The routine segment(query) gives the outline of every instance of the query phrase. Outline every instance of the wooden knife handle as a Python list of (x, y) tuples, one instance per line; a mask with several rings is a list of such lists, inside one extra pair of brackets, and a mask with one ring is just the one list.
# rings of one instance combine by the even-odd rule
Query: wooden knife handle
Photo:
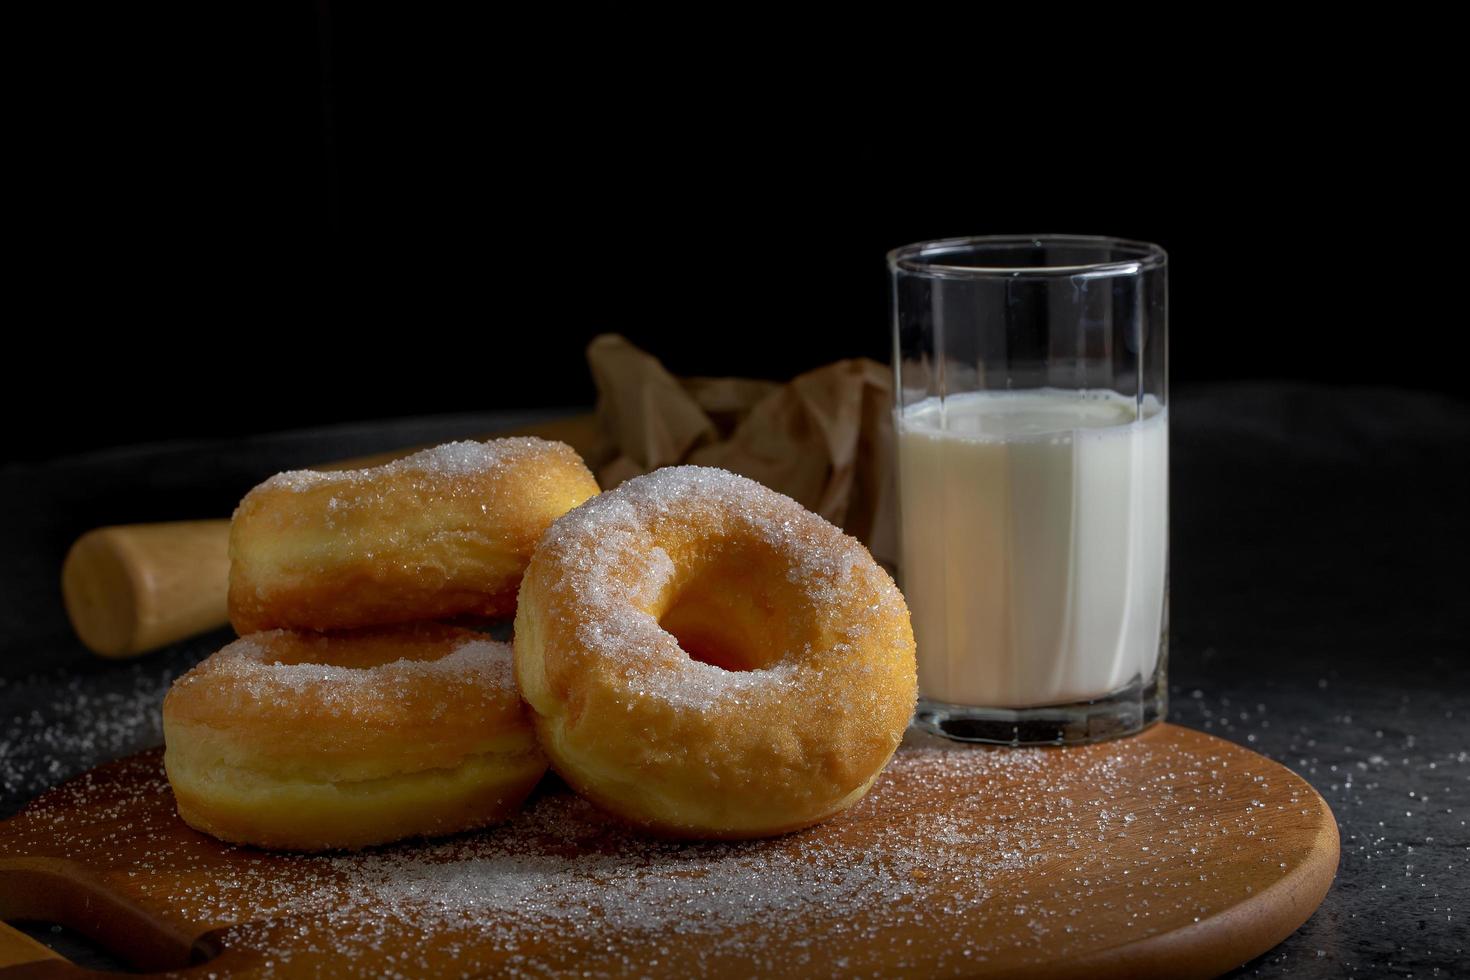
[(0, 969), (51, 959), (59, 960), (64, 958), (49, 948), (25, 934), (0, 921)]
[[(62, 588), (68, 616), (82, 643), (99, 655), (117, 658), (131, 657), (227, 625), (229, 520), (205, 520), (106, 527), (90, 531), (75, 542), (63, 563)], [(608, 452), (593, 414), (566, 417), (498, 435), (526, 434), (563, 441), (577, 449), (594, 469)], [(318, 469), (349, 469), (382, 464), (422, 448), (417, 447), (322, 465)]]

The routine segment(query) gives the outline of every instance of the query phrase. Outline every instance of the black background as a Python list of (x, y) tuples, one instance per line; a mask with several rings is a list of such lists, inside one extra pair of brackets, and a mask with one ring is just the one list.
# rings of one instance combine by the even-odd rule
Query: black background
[[(1340, 817), (1344, 863), (1327, 903), (1299, 934), (1247, 968), (1252, 975), (1465, 974), (1463, 844), (1467, 611), (1462, 594), (1470, 408), (1464, 398), (1461, 106), (1457, 32), (1393, 9), (1290, 25), (1278, 11), (1106, 11), (1107, 30), (1050, 7), (1047, 26), (1018, 30), (987, 8), (979, 30), (928, 9), (885, 8), (876, 23), (694, 23), (663, 12), (545, 10), (549, 24), (525, 25), (500, 8), (479, 12), (317, 4), (39, 7), (7, 33), (17, 51), (10, 103), (3, 409), (7, 423), (0, 480), (0, 717), (9, 721), (2, 814), (63, 777), (160, 740), (152, 708), (123, 725), (108, 697), (152, 706), (172, 678), (226, 639), (214, 633), (124, 665), (94, 659), (69, 634), (55, 578), (76, 535), (100, 524), (224, 515), (245, 488), (277, 469), (489, 430), (487, 411), (589, 404), (583, 345), (598, 332), (621, 331), (683, 373), (785, 376), (846, 355), (888, 356), (886, 249), (938, 236), (1051, 231), (1157, 240), (1171, 252), (1172, 719), (1243, 742), (1307, 775)], [(427, 415), (434, 419), (257, 438), (234, 438), (339, 421)], [(75, 457), (102, 447), (175, 440), (189, 443)]]
[(580, 50), (516, 25), (437, 12), (301, 3), (256, 12), (100, 10), (35, 35), (45, 54), (23, 104), (16, 288), (25, 326), (5, 393), (11, 459), (35, 460), (121, 443), (266, 432), (335, 421), (592, 402), (582, 349), (598, 332), (621, 331), (681, 373), (785, 376), (848, 355), (888, 356), (886, 250), (914, 239), (961, 234), (1056, 232), (1112, 235), (1158, 241), (1172, 253), (1172, 380), (1176, 390), (1224, 380), (1271, 379), (1461, 391), (1458, 251), (1438, 230), (1452, 225), (1450, 116), (1433, 102), (1435, 59), (1426, 57), (1410, 79), (1346, 52), (1336, 65), (1257, 45), (1225, 65), (1160, 62), (1151, 74), (1083, 73), (1052, 88), (987, 62), (982, 74), (949, 82), (870, 59), (867, 74), (818, 69), (793, 49), (720, 55), (707, 34), (648, 58), (608, 47)]

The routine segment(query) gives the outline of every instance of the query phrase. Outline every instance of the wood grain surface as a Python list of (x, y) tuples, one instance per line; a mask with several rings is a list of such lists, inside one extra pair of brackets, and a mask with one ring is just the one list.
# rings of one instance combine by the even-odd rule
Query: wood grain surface
[[(0, 918), (56, 921), (92, 936), (140, 968), (203, 976), (525, 975), (1205, 977), (1219, 974), (1270, 949), (1309, 917), (1330, 886), (1338, 860), (1338, 833), (1331, 811), (1310, 786), (1285, 768), (1232, 743), (1166, 723), (1130, 739), (1077, 748), (1016, 750), (967, 747), (912, 734), (866, 799), (825, 825), (769, 841), (714, 845), (654, 842), (623, 830), (550, 778), (514, 822), (474, 834), (344, 855), (302, 857), (227, 847), (180, 823), (156, 750), (105, 766), (48, 792), (0, 827)], [(81, 976), (71, 964), (20, 950), (4, 978)]]

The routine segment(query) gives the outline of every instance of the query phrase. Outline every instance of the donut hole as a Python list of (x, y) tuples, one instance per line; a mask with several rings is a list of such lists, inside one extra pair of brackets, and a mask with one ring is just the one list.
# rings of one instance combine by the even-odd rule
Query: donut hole
[(660, 627), (672, 635), (690, 658), (729, 671), (748, 671), (769, 668), (783, 659), (789, 651), (805, 646), (809, 602), (787, 578), (787, 563), (766, 548), (741, 545), (716, 548), (691, 570), (678, 585), (659, 620)]

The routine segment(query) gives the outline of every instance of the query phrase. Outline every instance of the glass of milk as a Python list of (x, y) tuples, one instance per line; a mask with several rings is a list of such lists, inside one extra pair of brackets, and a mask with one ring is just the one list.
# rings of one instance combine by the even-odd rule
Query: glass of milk
[(1138, 732), (1165, 716), (1168, 601), (1167, 255), (1157, 245), (1107, 238), (1066, 236), (1001, 236), (924, 242), (897, 249), (888, 255), (893, 287), (900, 534), (899, 579), (910, 607), (917, 646), (920, 726), (954, 739), (1016, 745), (1090, 742)]

